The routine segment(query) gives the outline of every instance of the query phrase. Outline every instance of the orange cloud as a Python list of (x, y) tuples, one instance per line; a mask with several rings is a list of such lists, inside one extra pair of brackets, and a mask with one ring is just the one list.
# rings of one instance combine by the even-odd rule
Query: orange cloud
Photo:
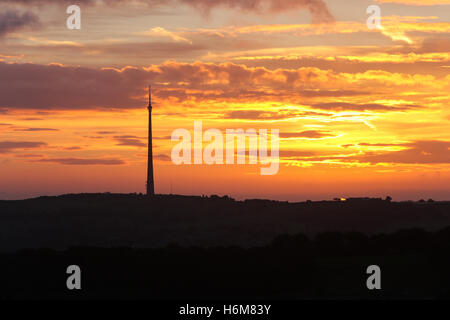
[(226, 37), (235, 37), (242, 34), (252, 34), (256, 33), (269, 34), (276, 34), (285, 33), (293, 35), (300, 35), (304, 36), (309, 35), (344, 34), (350, 34), (360, 32), (369, 32), (373, 33), (380, 32), (390, 37), (399, 37), (408, 32), (419, 31), (429, 33), (445, 33), (450, 32), (450, 23), (446, 22), (421, 22), (425, 20), (437, 20), (435, 16), (428, 17), (410, 16), (387, 16), (382, 18), (383, 30), (369, 30), (365, 23), (346, 21), (338, 21), (332, 24), (317, 24), (313, 25), (307, 24), (288, 24), (266, 25), (254, 25), (241, 27), (231, 26), (215, 29), (204, 29), (178, 32), (179, 36), (186, 36), (190, 34), (197, 35), (208, 35)]
[[(249, 67), (228, 62), (219, 64), (202, 62), (184, 63), (171, 61), (158, 65), (154, 65), (145, 68), (103, 69), (58, 66), (54, 65), (47, 66), (30, 64), (10, 64), (0, 63), (0, 108), (14, 109), (101, 109), (112, 108), (116, 109), (139, 108), (144, 104), (145, 97), (144, 88), (150, 83), (155, 84), (155, 96), (160, 99), (175, 102), (189, 103), (196, 101), (239, 101), (249, 103), (253, 101), (265, 101), (269, 100), (284, 102), (288, 100), (299, 103), (303, 97), (338, 97), (364, 95), (390, 92), (394, 93), (403, 90), (427, 93), (446, 90), (449, 85), (447, 78), (438, 78), (432, 75), (395, 73), (379, 70), (371, 70), (359, 73), (342, 73), (310, 67), (306, 68), (269, 70), (263, 67)], [(397, 104), (392, 105), (378, 104), (353, 105), (346, 102), (335, 108), (353, 110), (381, 110), (386, 109), (401, 110), (412, 106)], [(29, 88), (26, 95), (23, 94), (23, 81), (26, 77)]]

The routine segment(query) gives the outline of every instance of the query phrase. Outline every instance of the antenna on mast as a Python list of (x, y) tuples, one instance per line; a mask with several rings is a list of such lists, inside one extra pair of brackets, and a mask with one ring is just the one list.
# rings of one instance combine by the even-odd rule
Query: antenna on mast
[(152, 116), (151, 93), (151, 87), (149, 84), (148, 89), (148, 95), (149, 103), (148, 108), (149, 112), (148, 125), (148, 151), (147, 174), (147, 184), (146, 186), (147, 196), (154, 196), (154, 184), (153, 163), (152, 140)]
[(149, 85), (148, 88), (148, 97), (149, 103), (148, 107), (151, 108), (152, 108), (151, 101), (151, 85)]

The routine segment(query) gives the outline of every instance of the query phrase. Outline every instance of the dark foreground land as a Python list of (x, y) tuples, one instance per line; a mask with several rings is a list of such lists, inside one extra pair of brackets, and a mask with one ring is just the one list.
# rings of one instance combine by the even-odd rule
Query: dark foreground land
[[(382, 200), (354, 200), (346, 202), (323, 202), (291, 203), (257, 200), (239, 202), (228, 198), (209, 197), (158, 196), (152, 199), (136, 195), (86, 194), (48, 197), (19, 201), (0, 201), (0, 299), (94, 298), (201, 299), (245, 298), (276, 299), (372, 298), (401, 299), (405, 298), (430, 299), (450, 298), (450, 226), (450, 202), (393, 202)], [(66, 286), (66, 270), (69, 265), (79, 265), (82, 271), (82, 291), (69, 291)], [(381, 290), (369, 291), (366, 285), (366, 268), (372, 264), (381, 267)]]
[[(185, 248), (174, 245), (158, 249), (108, 248), (74, 248), (61, 252), (43, 249), (0, 254), (0, 299), (158, 299), (173, 299), (187, 301), (194, 299), (364, 299), (450, 299), (450, 227), (436, 232), (429, 232), (419, 229), (403, 230), (390, 235), (383, 234), (368, 236), (358, 233), (345, 233), (331, 232), (320, 234), (312, 240), (301, 234), (279, 236), (266, 246), (246, 249), (235, 247), (200, 248), (196, 247)], [(78, 265), (82, 270), (81, 291), (69, 291), (66, 286), (66, 270), (69, 265)], [(366, 286), (366, 268), (374, 264), (381, 268), (381, 290), (369, 291)]]
[(0, 201), (0, 251), (9, 251), (24, 248), (52, 248), (61, 250), (71, 246), (122, 247), (159, 247), (174, 243), (184, 246), (199, 246), (203, 247), (236, 245), (244, 247), (261, 246), (268, 244), (274, 237), (283, 233), (292, 234), (302, 233), (311, 236), (328, 231), (354, 231), (370, 234), (395, 231), (407, 228), (423, 228), (427, 230), (435, 230), (450, 225), (450, 202), (393, 202), (381, 200), (358, 200), (343, 202), (330, 201), (293, 203), (263, 200), (236, 201), (226, 197), (193, 197), (169, 195), (159, 195), (152, 199), (141, 195), (109, 194), (80, 194), (55, 197), (46, 197), (17, 201)]

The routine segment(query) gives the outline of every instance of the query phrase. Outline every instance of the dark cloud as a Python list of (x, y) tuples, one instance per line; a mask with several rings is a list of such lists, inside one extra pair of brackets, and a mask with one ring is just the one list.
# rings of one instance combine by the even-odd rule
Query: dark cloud
[[(422, 53), (439, 52), (443, 52), (447, 53), (450, 52), (450, 39), (448, 38), (425, 38), (422, 43), (422, 44), (417, 53)], [(448, 33), (446, 36), (449, 37)]]
[(171, 157), (168, 156), (163, 154), (157, 154), (159, 155), (154, 155), (153, 158), (161, 161), (171, 161)]
[[(65, 67), (53, 65), (48, 66), (31, 64), (8, 64), (0, 62), (0, 106), (11, 108), (38, 109), (78, 109), (101, 108), (130, 108), (141, 106), (143, 102), (131, 97), (141, 94), (141, 90), (149, 83), (151, 73), (142, 70), (130, 69), (120, 72), (113, 70), (103, 70), (75, 67)], [(26, 87), (26, 95), (24, 93)]]
[(440, 52), (444, 52), (446, 53), (450, 51), (450, 44), (449, 33), (442, 33), (439, 35), (429, 36), (425, 38), (418, 44), (412, 44), (404, 43), (400, 46), (392, 48), (387, 52), (395, 54), (397, 53), (408, 54), (412, 52), (419, 54), (431, 53)]
[(308, 130), (306, 131), (298, 132), (294, 132), (280, 133), (280, 138), (303, 138), (318, 139), (326, 137), (334, 137), (335, 135), (329, 132), (323, 131), (312, 130)]
[(139, 137), (138, 136), (130, 135), (121, 135), (119, 136), (114, 136), (114, 138), (119, 139), (143, 139)]
[[(115, 109), (138, 108), (145, 106), (145, 88), (151, 83), (155, 85), (154, 93), (156, 109), (158, 106), (158, 100), (169, 100), (182, 103), (194, 103), (213, 100), (218, 101), (236, 101), (259, 102), (270, 100), (289, 103), (304, 103), (303, 97), (339, 97), (359, 95), (366, 93), (347, 90), (311, 90), (307, 87), (326, 85), (326, 79), (335, 79), (338, 75), (331, 72), (315, 69), (297, 69), (269, 70), (261, 67), (253, 68), (231, 63), (218, 64), (197, 62), (193, 63), (182, 63), (170, 61), (160, 65), (153, 65), (146, 69), (128, 67), (121, 70), (109, 68), (97, 69), (82, 67), (73, 67), (54, 65), (21, 64), (0, 62), (0, 107), (26, 109)], [(360, 105), (347, 103), (321, 103), (313, 106), (317, 109), (332, 110), (348, 109), (353, 110), (405, 110), (416, 106), (400, 106), (394, 107), (377, 104)], [(289, 111), (275, 113), (254, 111), (246, 113), (239, 111), (224, 116), (229, 117), (249, 117), (257, 119), (279, 119), (292, 117), (294, 113)]]
[(115, 131), (99, 131), (95, 133), (101, 135), (107, 135), (114, 134), (118, 133)]
[(345, 90), (325, 90), (321, 89), (317, 90), (311, 90), (305, 89), (307, 90), (300, 90), (299, 89), (298, 94), (303, 97), (348, 97), (352, 96), (369, 95), (370, 93), (365, 91)]
[[(317, 154), (315, 151), (301, 150), (279, 150), (279, 157), (282, 158), (293, 160), (309, 159), (310, 157), (317, 156)], [(248, 154), (248, 150), (246, 151), (236, 151), (235, 154), (240, 155), (246, 155)]]
[[(293, 59), (287, 59), (283, 57), (277, 57), (275, 58), (262, 58), (245, 61), (245, 64), (250, 67), (264, 66), (272, 70), (279, 68), (286, 69), (295, 69), (301, 67), (313, 67), (325, 70), (332, 70), (339, 73), (363, 73), (372, 70), (383, 70), (390, 73), (419, 74), (431, 74), (437, 76), (446, 76), (449, 71), (440, 67), (449, 63), (445, 61), (418, 60), (414, 62), (414, 68), (411, 68), (411, 64), (408, 60), (402, 61), (368, 61), (360, 60), (356, 63), (352, 60), (336, 57), (332, 60), (320, 57), (300, 57)], [(408, 54), (412, 52), (417, 53), (417, 49), (413, 47), (408, 47), (408, 49), (400, 52), (397, 49), (388, 51), (381, 47), (377, 52), (383, 54), (387, 53), (392, 54)], [(349, 51), (349, 55), (353, 54), (356, 56), (363, 56), (367, 55), (367, 48), (364, 50)], [(372, 47), (370, 50), (372, 54), (376, 49)], [(436, 50), (444, 50), (444, 48), (440, 47)]]
[(263, 13), (271, 12), (272, 13), (286, 12), (301, 9), (307, 9), (311, 13), (313, 22), (315, 23), (324, 22), (331, 22), (335, 20), (323, 0), (247, 0), (180, 0), (178, 1), (197, 8), (207, 14), (211, 10), (217, 7), (223, 7), (232, 9), (236, 8), (246, 12)]
[(48, 158), (44, 159), (40, 159), (32, 162), (41, 162), (56, 163), (64, 165), (121, 165), (126, 164), (124, 163), (126, 162), (121, 159), (114, 158), (108, 159), (94, 159), (74, 158)]
[(32, 132), (49, 131), (59, 131), (59, 129), (49, 128), (18, 128), (13, 130), (15, 131)]
[(275, 112), (271, 112), (256, 110), (232, 110), (234, 111), (227, 112), (224, 116), (224, 118), (229, 119), (235, 119), (256, 120), (279, 119), (283, 119), (287, 117), (293, 117), (293, 115), (282, 114)]
[(12, 32), (26, 28), (30, 28), (37, 27), (40, 25), (39, 17), (35, 14), (30, 12), (26, 12), (22, 13), (16, 10), (8, 10), (0, 13), (0, 38), (4, 36), (8, 33)]
[(81, 150), (82, 148), (78, 146), (73, 146), (69, 147), (65, 147), (62, 149), (70, 151), (77, 150)]
[(226, 119), (256, 120), (274, 120), (287, 119), (305, 116), (327, 116), (330, 115), (325, 113), (311, 112), (297, 112), (290, 110), (280, 110), (276, 112), (269, 111), (255, 110), (234, 110), (226, 113), (222, 116)]
[(114, 138), (118, 143), (115, 145), (122, 146), (130, 146), (141, 147), (145, 147), (148, 145), (147, 144), (142, 142), (138, 137), (134, 136), (129, 136), (125, 135), (123, 136), (115, 136)]
[[(106, 43), (92, 44), (82, 47), (72, 47), (74, 46), (59, 47), (62, 51), (67, 50), (72, 52), (76, 50), (83, 54), (88, 54), (92, 51), (98, 51), (101, 57), (106, 55), (119, 57), (123, 60), (128, 59), (140, 59), (146, 63), (151, 58), (153, 62), (156, 58), (162, 61), (179, 58), (181, 52), (183, 52), (183, 56), (186, 57), (197, 58), (211, 49), (208, 43), (204, 44), (193, 44), (182, 42), (137, 42), (115, 43)], [(40, 48), (42, 50), (49, 49), (45, 45)], [(51, 46), (50, 50), (56, 50), (55, 46)], [(149, 56), (149, 52), (152, 52), (151, 56)]]
[[(179, 4), (184, 4), (192, 7), (198, 10), (203, 14), (208, 15), (210, 11), (219, 8), (237, 9), (246, 12), (250, 12), (258, 14), (277, 13), (288, 12), (303, 9), (307, 10), (311, 13), (313, 23), (328, 22), (334, 21), (333, 15), (330, 12), (326, 4), (323, 0), (135, 0), (135, 2), (145, 4), (151, 7), (162, 6), (173, 6)], [(0, 3), (19, 3), (25, 5), (34, 5), (53, 4), (58, 3), (62, 5), (72, 4), (72, 1), (37, 0), (0, 0)], [(110, 5), (128, 5), (130, 1), (122, 0), (78, 0), (75, 4), (84, 5), (96, 5), (104, 3)]]
[(171, 140), (171, 136), (162, 136), (160, 137), (152, 137), (153, 140)]
[(418, 141), (407, 144), (405, 144), (406, 148), (405, 150), (376, 153), (370, 153), (360, 156), (352, 157), (351, 159), (361, 162), (372, 163), (392, 163), (415, 164), (425, 164), (450, 163), (450, 141), (438, 141), (432, 140), (430, 141)]
[(362, 142), (364, 143), (352, 144), (348, 144), (342, 145), (340, 146), (345, 148), (352, 147), (361, 146), (368, 147), (395, 147), (399, 146), (408, 147), (412, 144), (408, 143), (402, 143), (398, 144), (392, 143), (366, 143)]
[(34, 117), (25, 117), (27, 118), (22, 118), (19, 120), (28, 121), (40, 121), (45, 119)]
[(368, 104), (359, 104), (340, 102), (332, 102), (330, 103), (324, 103), (314, 104), (312, 107), (319, 109), (326, 110), (346, 110), (369, 111), (407, 111), (405, 110), (420, 108), (420, 106), (414, 105), (409, 105), (389, 106), (381, 104), (374, 104), (376, 103)]
[(302, 158), (305, 157), (309, 157), (317, 155), (317, 153), (312, 151), (296, 150), (280, 150), (279, 152), (279, 156), (282, 158), (291, 158), (298, 157)]
[[(343, 163), (350, 162), (354, 162), (376, 164), (380, 163), (403, 164), (450, 164), (450, 141), (445, 141), (431, 140), (429, 141), (418, 141), (407, 143), (398, 144), (382, 143), (376, 143), (372, 144), (366, 143), (360, 143), (357, 145), (365, 146), (372, 146), (385, 147), (400, 146), (405, 148), (403, 150), (395, 151), (367, 152), (361, 155), (354, 156), (352, 155), (325, 155), (321, 156), (314, 152), (295, 150), (280, 150), (280, 157), (284, 158), (288, 158), (292, 160), (315, 161), (336, 160)], [(341, 145), (346, 148), (353, 146), (357, 146), (354, 144)]]
[(0, 153), (5, 153), (17, 150), (18, 149), (30, 149), (39, 148), (47, 145), (46, 143), (42, 142), (35, 142), (15, 141), (0, 141)]
[(0, 123), (0, 126), (8, 126), (12, 124), (4, 123)]
[(409, 146), (409, 144), (398, 144), (380, 143), (360, 143), (357, 145), (361, 146), (376, 147), (387, 147), (404, 146)]

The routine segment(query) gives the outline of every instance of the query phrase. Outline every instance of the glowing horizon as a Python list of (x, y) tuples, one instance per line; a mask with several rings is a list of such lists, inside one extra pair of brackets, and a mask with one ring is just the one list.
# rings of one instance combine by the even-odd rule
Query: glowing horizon
[[(81, 0), (82, 30), (67, 30), (65, 6), (42, 0), (12, 2), (0, 0), (0, 17), (14, 20), (13, 27), (0, 29), (0, 199), (19, 199), (42, 195), (85, 192), (145, 193), (147, 132), (147, 85), (152, 85), (155, 192), (197, 195), (208, 194), (230, 195), (235, 198), (265, 198), (296, 201), (354, 197), (360, 196), (381, 197), (391, 196), (395, 200), (450, 199), (450, 1), (326, 1), (314, 0), (303, 2), (260, 0), (257, 7), (248, 7), (238, 0), (229, 5), (212, 5), (202, 0), (195, 0), (190, 4), (184, 0), (161, 1), (139, 0), (131, 4)], [(259, 176), (259, 165), (175, 165), (170, 161), (171, 133), (179, 127), (192, 131), (195, 120), (202, 120), (204, 129), (280, 129), (280, 169), (275, 176)], [(371, 30), (366, 25), (368, 5), (380, 5), (382, 28)]]

